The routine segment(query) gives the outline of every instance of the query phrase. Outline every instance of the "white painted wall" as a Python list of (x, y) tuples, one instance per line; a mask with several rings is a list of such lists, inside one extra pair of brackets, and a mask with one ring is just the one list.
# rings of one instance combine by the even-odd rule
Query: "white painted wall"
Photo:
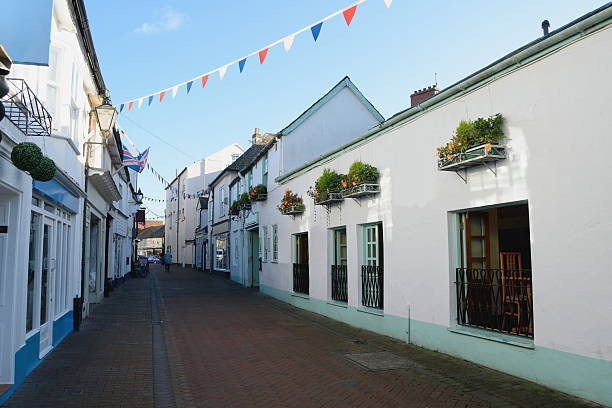
[[(379, 123), (372, 113), (368, 110), (357, 96), (348, 87), (344, 87), (317, 111), (309, 117), (298, 127), (292, 132), (287, 135), (283, 136), (284, 142), (283, 147), (284, 151), (282, 167), (283, 172), (288, 172), (321, 155), (351, 140)], [(308, 143), (308, 149), (304, 148), (304, 143)]]
[[(453, 250), (449, 244), (449, 211), (525, 200), (529, 203), (533, 284), (535, 345), (612, 362), (612, 325), (607, 324), (612, 311), (612, 301), (610, 296), (612, 260), (608, 243), (612, 230), (608, 212), (612, 202), (609, 154), (612, 150), (610, 82), (606, 70), (612, 61), (609, 45), (612, 41), (612, 29), (606, 29), (535, 63), (529, 64), (482, 87), (416, 118), (395, 127), (386, 133), (282, 185), (270, 189), (268, 200), (258, 209), (261, 225), (279, 224), (279, 264), (264, 264), (261, 281), (264, 285), (291, 292), (291, 234), (308, 230), (310, 250), (310, 298), (330, 299), (327, 253), (329, 228), (346, 224), (349, 244), (349, 305), (359, 306), (357, 225), (380, 220), (384, 225), (385, 279), (385, 314), (407, 317), (407, 306), (411, 306), (411, 319), (443, 326), (454, 326), (454, 310), (452, 276), (455, 266)], [(496, 178), (486, 167), (470, 171), (468, 184), (464, 184), (455, 174), (437, 171), (435, 149), (449, 140), (459, 121), (492, 115), (499, 112), (505, 116), (509, 158), (498, 165)], [(378, 197), (358, 203), (347, 200), (327, 214), (323, 207), (315, 207), (305, 193), (326, 166), (345, 173), (354, 160), (362, 160), (377, 166), (381, 172), (381, 192)], [(285, 188), (290, 188), (304, 198), (307, 208), (304, 217), (281, 216), (276, 209)]]

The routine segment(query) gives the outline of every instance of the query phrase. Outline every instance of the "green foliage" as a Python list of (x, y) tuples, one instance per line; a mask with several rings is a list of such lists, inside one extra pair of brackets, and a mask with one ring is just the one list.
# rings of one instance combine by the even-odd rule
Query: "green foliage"
[(294, 209), (303, 211), (305, 210), (305, 206), (301, 197), (294, 193), (288, 188), (285, 192), (280, 204), (277, 208), (278, 208), (281, 213), (290, 209), (293, 207)]
[(229, 214), (232, 215), (238, 215), (240, 208), (239, 209), (240, 204), (239, 200), (234, 200), (236, 201), (233, 201), (229, 209)]
[(22, 171), (30, 171), (39, 165), (44, 156), (40, 148), (35, 143), (28, 142), (16, 144), (11, 153), (11, 159), (13, 164)]
[(348, 180), (348, 185), (342, 184), (345, 188), (349, 186), (355, 186), (361, 184), (365, 182), (376, 182), (379, 177), (379, 173), (377, 168), (371, 165), (364, 163), (360, 161), (356, 161), (349, 167)]
[(43, 157), (39, 162), (34, 168), (30, 169), (30, 175), (36, 180), (45, 182), (51, 180), (55, 176), (56, 170), (56, 166), (53, 160), (47, 157)]
[(311, 187), (308, 191), (308, 195), (316, 199), (325, 199), (329, 193), (340, 192), (342, 189), (342, 182), (346, 177), (345, 175), (337, 173), (336, 171), (327, 168), (323, 170), (323, 174), (316, 180), (314, 188)]
[(237, 205), (241, 205), (250, 203), (249, 193), (245, 192), (243, 193), (242, 193), (238, 201), (239, 204)]
[(249, 193), (249, 196), (251, 200), (255, 200), (260, 194), (267, 194), (267, 188), (264, 184), (261, 184), (254, 186)]
[(437, 148), (437, 153), (440, 160), (451, 160), (455, 154), (462, 153), (475, 146), (486, 144), (494, 143), (502, 140), (505, 136), (502, 129), (503, 127), (504, 118), (500, 113), (486, 118), (479, 118), (474, 121), (461, 121), (458, 126), (452, 139), (444, 146)]

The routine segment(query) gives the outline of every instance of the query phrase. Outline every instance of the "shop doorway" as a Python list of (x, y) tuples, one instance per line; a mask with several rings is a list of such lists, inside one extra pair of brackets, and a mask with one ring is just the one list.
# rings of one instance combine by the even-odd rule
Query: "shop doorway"
[(260, 254), (259, 245), (259, 237), (258, 230), (257, 229), (249, 231), (249, 252), (248, 263), (250, 274), (251, 282), (251, 286), (255, 287), (259, 287), (260, 282), (259, 275), (261, 268)]

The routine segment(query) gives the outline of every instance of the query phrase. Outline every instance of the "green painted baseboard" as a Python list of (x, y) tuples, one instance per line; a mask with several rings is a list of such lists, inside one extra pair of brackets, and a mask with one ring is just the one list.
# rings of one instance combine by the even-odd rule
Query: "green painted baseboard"
[(291, 292), (283, 291), (269, 286), (261, 285), (260, 289), (263, 293), (293, 305), (346, 323), (350, 325), (393, 337), (428, 349), (435, 350), (480, 364), (570, 394), (606, 405), (612, 406), (612, 362), (578, 355), (534, 345), (528, 347), (501, 339), (497, 341), (485, 335), (471, 335), (464, 330), (452, 330), (448, 327), (392, 315), (364, 313), (355, 307), (338, 307), (323, 300), (311, 297), (307, 299), (293, 296)]

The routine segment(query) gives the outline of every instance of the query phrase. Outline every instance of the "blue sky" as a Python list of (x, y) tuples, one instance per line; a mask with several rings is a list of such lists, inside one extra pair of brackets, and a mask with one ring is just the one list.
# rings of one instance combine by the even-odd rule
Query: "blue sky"
[[(433, 84), (436, 72), (439, 87), (443, 88), (541, 35), (540, 21), (549, 19), (552, 30), (604, 4), (605, 0), (582, 0), (498, 1), (482, 0), (442, 1), (395, 0), (388, 10), (382, 0), (369, 0), (359, 6), (349, 28), (341, 16), (324, 23), (317, 43), (308, 31), (296, 38), (291, 50), (287, 55), (281, 45), (271, 49), (263, 66), (254, 56), (248, 60), (242, 74), (235, 63), (222, 80), (213, 74), (203, 91), (196, 83), (188, 96), (182, 88), (174, 101), (169, 94), (161, 105), (155, 100), (151, 106), (122, 113), (119, 119), (121, 126), (141, 149), (151, 146), (149, 163), (169, 180), (186, 165), (236, 141), (246, 148), (255, 126), (266, 132), (276, 132), (290, 122), (347, 74), (355, 84), (386, 118), (407, 107), (412, 91)], [(233, 1), (191, 0), (106, 1), (86, 0), (87, 11), (104, 78), (115, 104), (163, 89), (211, 70), (262, 47), (351, 4), (352, 0), (237, 0)], [(139, 182), (146, 197), (164, 198), (163, 186), (145, 169)], [(157, 214), (163, 215), (163, 204), (146, 204)]]

